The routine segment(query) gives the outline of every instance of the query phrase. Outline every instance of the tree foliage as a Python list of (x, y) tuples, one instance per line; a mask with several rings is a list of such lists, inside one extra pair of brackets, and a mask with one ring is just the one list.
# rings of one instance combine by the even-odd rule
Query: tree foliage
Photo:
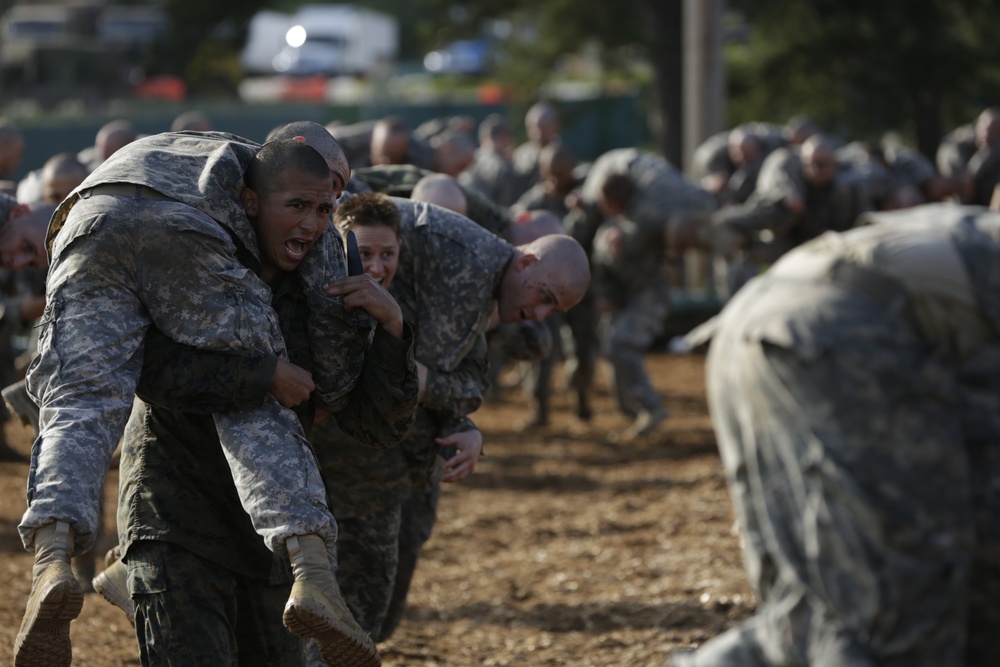
[(791, 0), (732, 0), (729, 6), (742, 12), (753, 36), (746, 42), (728, 47), (730, 121), (785, 118), (798, 112), (847, 137), (874, 138), (887, 130), (900, 131), (929, 152), (945, 130), (970, 120), (979, 110), (1000, 100), (1000, 53), (995, 36), (1000, 28), (1000, 1), (976, 0), (961, 3), (948, 0), (814, 0), (807, 2)]

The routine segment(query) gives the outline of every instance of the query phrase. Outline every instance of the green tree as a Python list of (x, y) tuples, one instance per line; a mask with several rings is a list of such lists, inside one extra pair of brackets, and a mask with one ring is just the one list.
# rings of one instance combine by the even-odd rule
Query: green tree
[(1000, 3), (996, 0), (881, 0), (877, 2), (861, 0), (730, 0), (730, 7), (743, 13), (752, 35), (745, 43), (731, 44), (727, 52), (730, 120), (734, 124), (748, 120), (774, 120), (801, 113), (847, 138), (876, 138), (887, 130), (900, 131), (931, 156), (945, 130), (970, 120), (979, 110), (1000, 100), (1000, 50), (996, 36), (1000, 27)]

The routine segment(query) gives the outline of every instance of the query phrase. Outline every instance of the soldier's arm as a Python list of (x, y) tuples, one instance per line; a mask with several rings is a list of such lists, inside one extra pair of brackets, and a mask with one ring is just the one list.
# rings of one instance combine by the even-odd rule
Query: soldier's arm
[(208, 351), (177, 343), (152, 326), (147, 333), (144, 345), (143, 367), (136, 392), (139, 397), (149, 404), (177, 411), (204, 414), (251, 410), (260, 406), (267, 394), (278, 363), (277, 357), (269, 354), (248, 354), (240, 355)]
[(452, 371), (445, 371), (432, 367), (427, 367), (425, 383), (421, 399), (421, 406), (430, 410), (443, 412), (461, 417), (470, 414), (479, 408), (482, 402), (482, 395), (489, 386), (487, 346), (485, 336), (481, 333), (476, 339), (472, 348)]
[(409, 433), (417, 403), (419, 385), (413, 353), (414, 341), (413, 331), (409, 324), (404, 323), (402, 337), (397, 338), (378, 325), (358, 383), (348, 395), (345, 405), (335, 416), (340, 429), (356, 440), (370, 447), (386, 448), (396, 445)]

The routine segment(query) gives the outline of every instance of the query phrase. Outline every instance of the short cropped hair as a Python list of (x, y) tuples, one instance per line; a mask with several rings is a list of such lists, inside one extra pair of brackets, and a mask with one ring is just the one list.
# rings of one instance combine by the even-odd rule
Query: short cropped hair
[(245, 186), (259, 194), (265, 192), (272, 192), (281, 184), (284, 172), (290, 169), (294, 169), (312, 177), (330, 180), (331, 172), (323, 157), (309, 145), (294, 139), (281, 139), (265, 143), (255, 155), (244, 175)]
[(612, 202), (624, 208), (628, 206), (631, 200), (634, 189), (634, 184), (630, 178), (621, 174), (611, 174), (605, 180), (601, 187), (601, 193), (607, 201)]
[(397, 207), (390, 197), (382, 193), (372, 192), (366, 192), (349, 197), (339, 205), (334, 217), (334, 223), (342, 233), (359, 226), (386, 226), (392, 229), (397, 239), (400, 235), (400, 229), (401, 221), (399, 212)]

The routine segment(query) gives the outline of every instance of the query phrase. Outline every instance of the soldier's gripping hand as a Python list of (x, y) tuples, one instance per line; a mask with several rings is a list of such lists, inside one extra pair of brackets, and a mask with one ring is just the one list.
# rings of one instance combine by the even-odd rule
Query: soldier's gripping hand
[(440, 478), (442, 482), (458, 482), (466, 478), (472, 473), (481, 454), (483, 445), (482, 434), (477, 428), (472, 430), (456, 433), (445, 437), (435, 438), (436, 443), (443, 448), (454, 448), (455, 453), (443, 463), (443, 472)]
[(324, 285), (324, 293), (328, 296), (343, 296), (345, 307), (350, 311), (361, 307), (389, 333), (398, 338), (403, 338), (403, 320), (401, 309), (387, 290), (368, 274), (349, 276)]
[(311, 393), (315, 388), (311, 373), (300, 367), (285, 360), (279, 359), (268, 387), (269, 392), (283, 407), (291, 408), (308, 400)]

